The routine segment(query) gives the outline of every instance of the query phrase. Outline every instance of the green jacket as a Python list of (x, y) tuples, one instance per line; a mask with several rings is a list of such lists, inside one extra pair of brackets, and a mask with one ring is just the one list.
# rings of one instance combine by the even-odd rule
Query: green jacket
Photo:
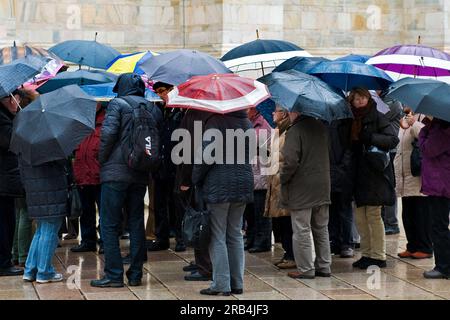
[(302, 210), (330, 204), (330, 191), (331, 187), (330, 176), (330, 168), (328, 144), (328, 134), (325, 125), (319, 120), (310, 117), (302, 116), (288, 128), (286, 135), (285, 143), (281, 152), (284, 160), (280, 170), (281, 192), (280, 207), (290, 210)]

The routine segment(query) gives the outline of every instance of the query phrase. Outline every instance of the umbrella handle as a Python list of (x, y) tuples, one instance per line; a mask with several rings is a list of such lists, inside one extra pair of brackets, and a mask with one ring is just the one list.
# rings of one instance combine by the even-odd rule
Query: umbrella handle
[(20, 104), (12, 93), (10, 93), (10, 95), (13, 99), (17, 105), (20, 111), (21, 109), (22, 111), (22, 106), (21, 108)]

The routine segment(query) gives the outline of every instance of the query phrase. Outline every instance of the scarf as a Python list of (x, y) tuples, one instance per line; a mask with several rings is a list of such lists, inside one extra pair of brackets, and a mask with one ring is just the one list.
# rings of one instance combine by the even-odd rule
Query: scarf
[(352, 124), (351, 133), (351, 137), (352, 141), (359, 141), (359, 137), (361, 132), (362, 126), (362, 121), (370, 112), (373, 106), (374, 105), (369, 103), (366, 107), (360, 108), (356, 108), (352, 106), (352, 112), (354, 116), (354, 118)]

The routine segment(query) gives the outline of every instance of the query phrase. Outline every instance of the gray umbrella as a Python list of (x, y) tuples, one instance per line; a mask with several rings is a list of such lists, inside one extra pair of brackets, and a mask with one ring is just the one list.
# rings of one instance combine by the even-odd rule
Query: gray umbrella
[(47, 63), (49, 59), (33, 56), (27, 56), (27, 57), (18, 59), (8, 64), (0, 66), (0, 98), (7, 96), (21, 85), (40, 73)]
[(76, 85), (70, 85), (40, 96), (40, 97), (18, 113), (14, 120), (11, 142), (11, 149), (15, 154), (20, 154), (25, 161), (32, 165), (38, 165), (43, 163), (67, 158), (85, 137), (93, 132), (95, 125), (96, 102)]
[(450, 86), (446, 83), (437, 80), (412, 78), (404, 78), (392, 84), (389, 88), (388, 97), (395, 99), (410, 107), (414, 112), (432, 116), (443, 120), (450, 121)]
[(335, 120), (349, 118), (353, 117), (350, 107), (347, 102), (342, 96), (335, 92), (333, 88), (321, 80), (313, 76), (308, 75), (295, 70), (289, 70), (282, 72), (274, 72), (257, 80), (266, 84), (272, 96), (271, 99), (289, 111), (296, 111), (306, 115), (324, 120), (328, 122)]
[(199, 51), (186, 49), (181, 49), (151, 57), (143, 63), (140, 67), (147, 75), (151, 79), (155, 81), (159, 81), (174, 85), (178, 85), (185, 82), (193, 76), (207, 75), (215, 73), (222, 74), (231, 72), (222, 62), (207, 54)]

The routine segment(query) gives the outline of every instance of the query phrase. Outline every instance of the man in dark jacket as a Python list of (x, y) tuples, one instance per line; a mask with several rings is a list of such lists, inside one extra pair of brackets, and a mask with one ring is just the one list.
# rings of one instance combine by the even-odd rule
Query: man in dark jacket
[[(284, 160), (280, 169), (281, 195), (280, 203), (282, 208), (290, 210), (293, 230), (293, 251), (298, 270), (287, 274), (290, 278), (306, 278), (311, 279), (316, 276), (329, 277), (331, 272), (331, 260), (328, 229), (330, 196), (330, 167), (328, 145), (328, 133), (324, 124), (319, 120), (307, 116), (303, 116), (296, 112), (290, 112), (291, 126), (287, 129), (285, 143), (281, 152)], [(313, 235), (316, 255), (315, 262), (313, 258), (313, 253), (311, 245), (311, 230)]]
[(17, 156), (10, 152), (9, 149), (14, 117), (18, 109), (17, 101), (20, 103), (20, 94), (13, 93), (15, 100), (10, 96), (0, 99), (0, 276), (14, 276), (23, 274), (23, 270), (19, 268), (15, 268), (12, 264), (11, 257), (15, 227), (15, 212), (14, 197), (23, 196), (22, 186), (20, 180), (20, 176)]
[(91, 286), (98, 287), (123, 287), (123, 268), (119, 240), (121, 226), (122, 208), (127, 209), (130, 232), (130, 251), (131, 265), (126, 273), (130, 287), (141, 285), (143, 261), (146, 254), (145, 243), (144, 210), (144, 198), (149, 177), (149, 172), (141, 172), (130, 168), (125, 160), (122, 148), (122, 142), (127, 136), (132, 125), (132, 111), (141, 103), (146, 103), (153, 115), (156, 123), (160, 124), (162, 116), (159, 109), (149, 103), (144, 99), (145, 85), (139, 75), (130, 73), (120, 75), (113, 90), (118, 96), (109, 103), (101, 132), (101, 139), (99, 155), (99, 161), (101, 165), (100, 178), (102, 185), (101, 195), (100, 218), (101, 235), (103, 239), (105, 259), (104, 275), (102, 279), (91, 281)]

